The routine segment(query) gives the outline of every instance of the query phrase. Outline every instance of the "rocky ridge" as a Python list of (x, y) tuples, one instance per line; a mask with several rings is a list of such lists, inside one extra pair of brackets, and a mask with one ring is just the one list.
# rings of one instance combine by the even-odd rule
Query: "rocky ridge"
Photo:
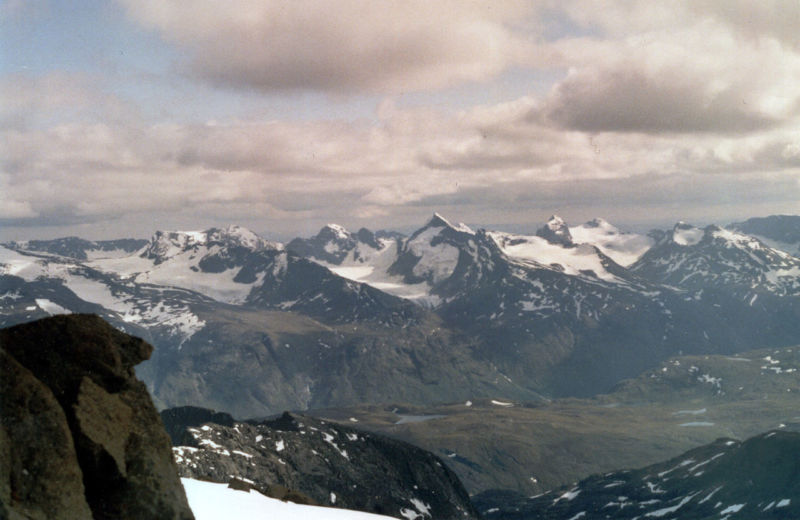
[(172, 437), (174, 454), (183, 477), (227, 483), (235, 486), (255, 489), (269, 496), (294, 501), (369, 512), (409, 519), (465, 519), (478, 517), (465, 490), (453, 472), (435, 455), (405, 443), (343, 425), (287, 412), (275, 419), (259, 421), (235, 421), (231, 416), (196, 407), (181, 407), (162, 411), (162, 418)]

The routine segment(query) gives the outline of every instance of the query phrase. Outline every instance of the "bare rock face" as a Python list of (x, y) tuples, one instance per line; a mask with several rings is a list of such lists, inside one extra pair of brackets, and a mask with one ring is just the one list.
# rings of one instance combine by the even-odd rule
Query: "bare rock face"
[(0, 518), (95, 519), (135, 519), (152, 518), (181, 520), (193, 518), (172, 459), (169, 439), (144, 385), (135, 376), (133, 367), (150, 356), (153, 347), (143, 341), (119, 332), (98, 317), (90, 315), (66, 315), (49, 318), (0, 331), (0, 416)]
[(49, 388), (40, 382), (31, 372), (21, 365), (4, 349), (0, 349), (0, 426), (0, 518), (21, 518), (48, 519), (91, 518), (91, 512), (85, 498), (82, 475), (73, 445), (73, 438), (64, 413)]

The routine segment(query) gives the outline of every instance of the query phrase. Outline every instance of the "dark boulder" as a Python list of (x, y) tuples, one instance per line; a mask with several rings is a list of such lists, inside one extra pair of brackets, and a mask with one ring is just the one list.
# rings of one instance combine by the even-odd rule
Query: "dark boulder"
[(0, 435), (0, 484), (1, 516), (40, 518), (193, 519), (171, 455), (169, 439), (144, 384), (136, 379), (133, 366), (150, 357), (153, 348), (142, 340), (117, 331), (95, 315), (65, 315), (0, 330), (0, 346), (2, 350), (0, 409), (2, 420)]

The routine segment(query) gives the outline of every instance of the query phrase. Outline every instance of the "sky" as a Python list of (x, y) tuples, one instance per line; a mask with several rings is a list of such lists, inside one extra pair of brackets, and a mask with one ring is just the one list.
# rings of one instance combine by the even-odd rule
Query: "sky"
[(310, 236), (328, 221), (354, 228), (411, 230), (424, 224), (434, 212), (475, 227), (532, 233), (553, 213), (575, 225), (598, 216), (630, 231), (669, 227), (680, 219), (699, 225), (731, 222), (757, 216), (800, 213), (800, 3), (788, 0), (597, 0), (472, 1), (468, 0), (293, 0), (81, 0), (0, 0), (0, 241), (75, 235), (91, 239), (150, 236), (155, 230), (198, 229), (239, 223), (271, 239)]

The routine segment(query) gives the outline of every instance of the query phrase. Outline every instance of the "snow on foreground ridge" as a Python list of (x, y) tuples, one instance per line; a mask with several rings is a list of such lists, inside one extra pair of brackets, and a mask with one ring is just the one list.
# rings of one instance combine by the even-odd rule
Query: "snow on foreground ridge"
[(254, 491), (249, 492), (230, 489), (226, 484), (208, 482), (185, 478), (181, 478), (189, 504), (197, 520), (295, 520), (299, 519), (310, 520), (378, 520), (391, 518), (385, 516), (349, 510), (325, 507), (301, 505), (290, 502), (283, 502), (277, 499), (269, 498)]

